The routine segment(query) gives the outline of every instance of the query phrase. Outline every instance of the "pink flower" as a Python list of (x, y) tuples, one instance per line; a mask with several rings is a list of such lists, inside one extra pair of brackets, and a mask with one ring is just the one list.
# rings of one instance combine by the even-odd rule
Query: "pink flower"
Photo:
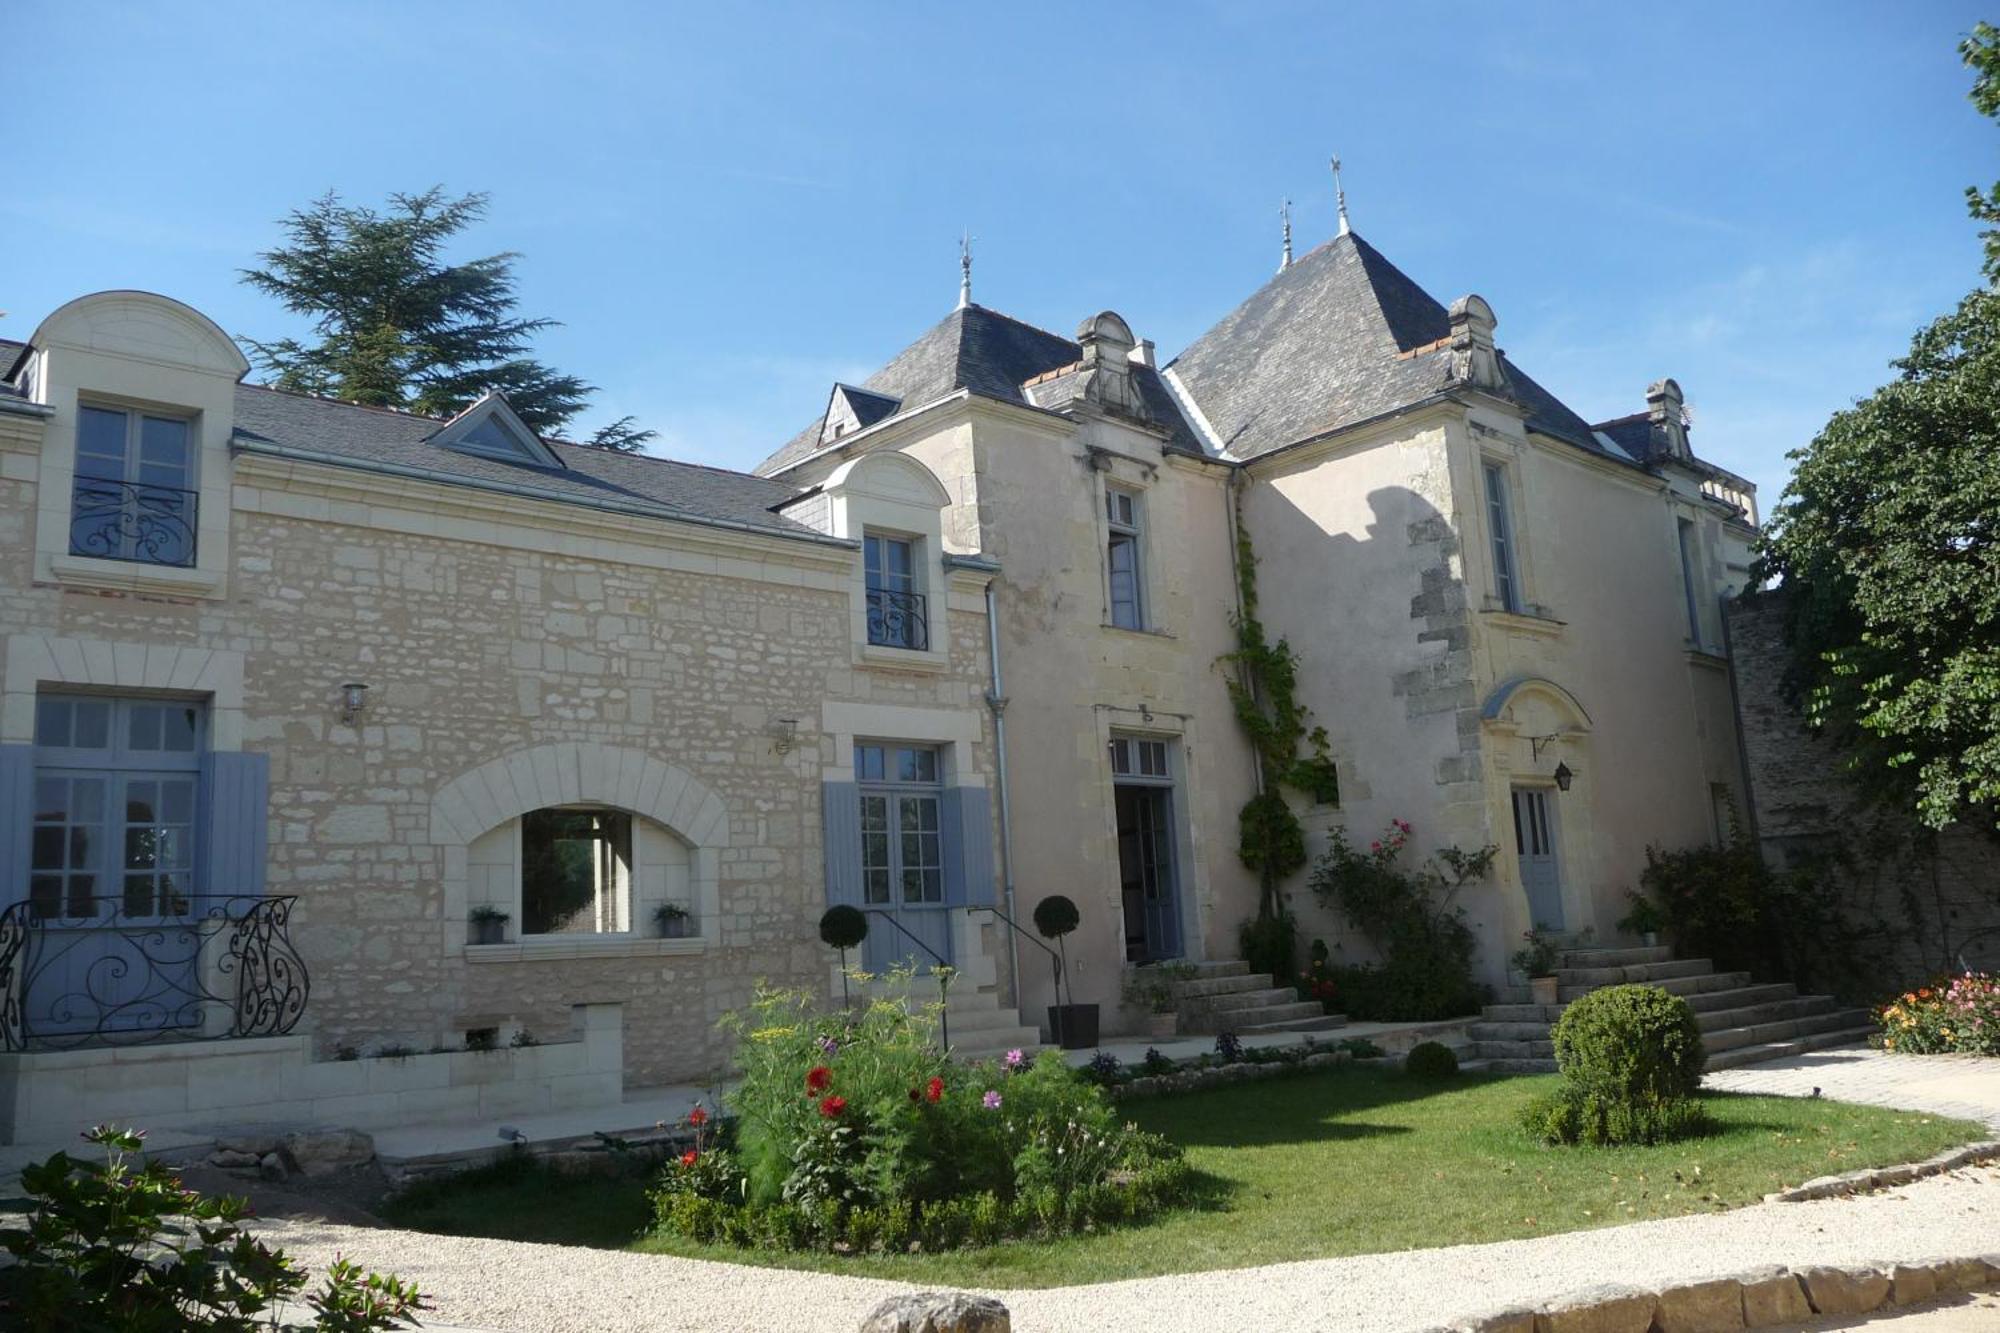
[(1010, 1071), (1019, 1069), (1025, 1061), (1024, 1051), (1019, 1048), (1009, 1049), (1004, 1058), (1004, 1063)]
[(982, 1100), (983, 1107), (988, 1110), (996, 1110), (1000, 1108), (1003, 1100), (1001, 1094), (996, 1090), (989, 1089), (984, 1094)]
[(1378, 853), (1382, 850), (1382, 843), (1379, 840), (1371, 842), (1370, 848), (1371, 852)]

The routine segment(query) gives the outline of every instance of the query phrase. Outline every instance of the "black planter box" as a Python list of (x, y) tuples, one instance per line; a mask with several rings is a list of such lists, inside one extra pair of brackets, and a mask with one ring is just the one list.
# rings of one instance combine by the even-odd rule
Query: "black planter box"
[(1051, 1034), (1062, 1049), (1070, 1050), (1094, 1048), (1098, 1045), (1099, 1031), (1099, 1006), (1094, 1004), (1049, 1005), (1047, 1012)]

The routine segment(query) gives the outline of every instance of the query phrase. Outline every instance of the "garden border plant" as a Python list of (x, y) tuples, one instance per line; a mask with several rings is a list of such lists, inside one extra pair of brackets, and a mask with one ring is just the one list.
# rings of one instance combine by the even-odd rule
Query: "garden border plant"
[(1521, 1112), (1524, 1128), (1548, 1144), (1599, 1146), (1661, 1143), (1705, 1133), (1711, 1121), (1697, 1099), (1706, 1056), (1698, 1021), (1688, 1001), (1654, 985), (1618, 985), (1594, 991), (1569, 1004), (1550, 1034), (1563, 1084), (1553, 1093), (1536, 1099)]

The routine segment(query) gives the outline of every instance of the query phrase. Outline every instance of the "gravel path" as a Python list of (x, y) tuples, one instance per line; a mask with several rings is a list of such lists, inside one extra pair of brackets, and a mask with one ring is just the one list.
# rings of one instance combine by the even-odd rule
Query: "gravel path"
[[(1343, 1258), (1037, 1291), (995, 1292), (1011, 1307), (1018, 1333), (1160, 1333), (1216, 1329), (1397, 1333), (1507, 1304), (1531, 1305), (1605, 1283), (1655, 1286), (1726, 1275), (1760, 1265), (1858, 1264), (1968, 1256), (2000, 1248), (2000, 1169), (1978, 1168), (1857, 1199), (1772, 1205), (1522, 1241)], [(435, 1298), (440, 1320), (516, 1333), (822, 1333), (856, 1328), (872, 1305), (903, 1284), (614, 1252), (294, 1222), (271, 1222), (264, 1232), (317, 1270), (337, 1253), (414, 1280)]]

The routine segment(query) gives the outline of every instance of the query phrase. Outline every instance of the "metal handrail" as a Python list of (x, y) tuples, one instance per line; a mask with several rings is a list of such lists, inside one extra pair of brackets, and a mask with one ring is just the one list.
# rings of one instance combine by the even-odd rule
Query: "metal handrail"
[[(968, 912), (981, 911), (989, 912), (1004, 922), (1016, 938), (1026, 939), (1051, 957), (1052, 973), (1052, 995), (1056, 1005), (1061, 1006), (1064, 1002), (1063, 994), (1065, 962), (1062, 956), (1040, 939), (1028, 934), (1005, 912), (996, 907), (988, 905), (972, 905), (967, 908)], [(1017, 986), (1016, 1002), (1018, 1007), (1021, 1001)]]
[(933, 975), (939, 976), (940, 994), (940, 1038), (945, 1051), (950, 1049), (947, 996), (951, 963), (926, 942), (907, 929), (889, 909), (865, 907), (861, 909), (865, 915), (882, 918), (898, 932), (920, 948), (932, 959), (935, 965)]

